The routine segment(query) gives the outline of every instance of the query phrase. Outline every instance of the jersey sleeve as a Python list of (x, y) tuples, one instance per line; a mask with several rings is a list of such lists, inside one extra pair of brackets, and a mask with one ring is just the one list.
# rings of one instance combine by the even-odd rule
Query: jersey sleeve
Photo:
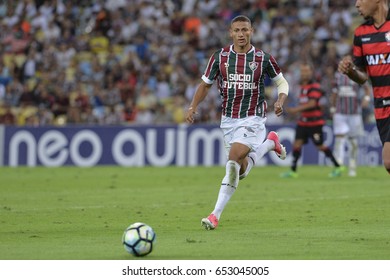
[(353, 63), (360, 68), (365, 68), (366, 65), (363, 54), (361, 37), (357, 31), (358, 31), (358, 28), (355, 32), (354, 36), (353, 45)]
[(269, 55), (268, 64), (266, 68), (266, 72), (268, 76), (272, 79), (277, 78), (277, 77), (281, 72), (281, 70), (278, 64), (275, 59), (272, 55)]
[(206, 83), (211, 85), (219, 74), (219, 57), (218, 52), (215, 52), (210, 58), (207, 65), (205, 70), (202, 76), (202, 80)]

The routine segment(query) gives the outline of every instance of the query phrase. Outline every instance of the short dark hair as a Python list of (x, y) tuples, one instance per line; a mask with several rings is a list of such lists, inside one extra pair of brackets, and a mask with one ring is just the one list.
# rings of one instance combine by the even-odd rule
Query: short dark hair
[(239, 15), (235, 17), (231, 20), (231, 25), (235, 22), (247, 22), (251, 24), (251, 20), (246, 16), (242, 15)]

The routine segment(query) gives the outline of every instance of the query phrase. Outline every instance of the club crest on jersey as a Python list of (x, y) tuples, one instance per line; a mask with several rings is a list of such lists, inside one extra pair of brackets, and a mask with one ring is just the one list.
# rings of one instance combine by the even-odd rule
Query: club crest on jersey
[(228, 52), (222, 52), (221, 55), (224, 56), (228, 56)]
[(249, 64), (249, 68), (253, 71), (255, 71), (258, 67), (259, 63), (257, 62), (250, 62)]

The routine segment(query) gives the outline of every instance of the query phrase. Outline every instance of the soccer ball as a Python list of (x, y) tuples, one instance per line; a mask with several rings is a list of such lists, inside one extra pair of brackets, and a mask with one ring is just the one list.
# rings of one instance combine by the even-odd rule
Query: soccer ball
[(122, 242), (126, 251), (131, 254), (138, 257), (147, 255), (151, 253), (154, 247), (156, 240), (156, 235), (153, 229), (148, 225), (144, 223), (138, 222), (130, 225), (123, 233)]

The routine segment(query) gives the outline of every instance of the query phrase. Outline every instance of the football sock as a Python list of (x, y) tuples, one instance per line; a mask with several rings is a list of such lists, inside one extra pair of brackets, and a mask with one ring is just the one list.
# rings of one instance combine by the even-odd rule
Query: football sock
[(266, 139), (255, 152), (258, 160), (259, 159), (262, 158), (266, 153), (274, 149), (275, 145), (274, 141), (267, 139)]
[(340, 163), (338, 164), (343, 164), (345, 155), (345, 151), (346, 137), (344, 136), (337, 136), (336, 135), (335, 140), (334, 152), (337, 158), (337, 161)]
[(229, 160), (226, 165), (226, 172), (225, 176), (222, 181), (215, 208), (212, 213), (219, 219), (226, 205), (235, 191), (238, 185), (240, 165), (236, 161)]
[(300, 148), (298, 149), (294, 149), (293, 152), (293, 158), (291, 168), (292, 171), (296, 172), (297, 168), (297, 163), (301, 155), (301, 150)]
[(355, 169), (356, 169), (358, 157), (358, 140), (355, 138), (351, 138), (349, 139), (350, 143), (350, 153), (349, 164), (349, 168), (354, 170)]
[(249, 173), (252, 168), (255, 164), (257, 159), (256, 153), (252, 152), (250, 152), (247, 157), (248, 164), (247, 165), (245, 172), (239, 176), (239, 180), (241, 180), (245, 178)]
[(244, 173), (239, 176), (240, 180), (244, 179), (249, 173), (253, 166), (255, 166), (258, 159), (262, 158), (266, 153), (274, 149), (275, 143), (274, 145), (274, 141), (267, 139), (266, 139), (255, 152), (250, 152), (248, 155), (248, 164)]
[(335, 167), (339, 167), (340, 166), (336, 159), (335, 158), (331, 150), (327, 147), (322, 151), (325, 153), (326, 157), (327, 157), (331, 160)]

